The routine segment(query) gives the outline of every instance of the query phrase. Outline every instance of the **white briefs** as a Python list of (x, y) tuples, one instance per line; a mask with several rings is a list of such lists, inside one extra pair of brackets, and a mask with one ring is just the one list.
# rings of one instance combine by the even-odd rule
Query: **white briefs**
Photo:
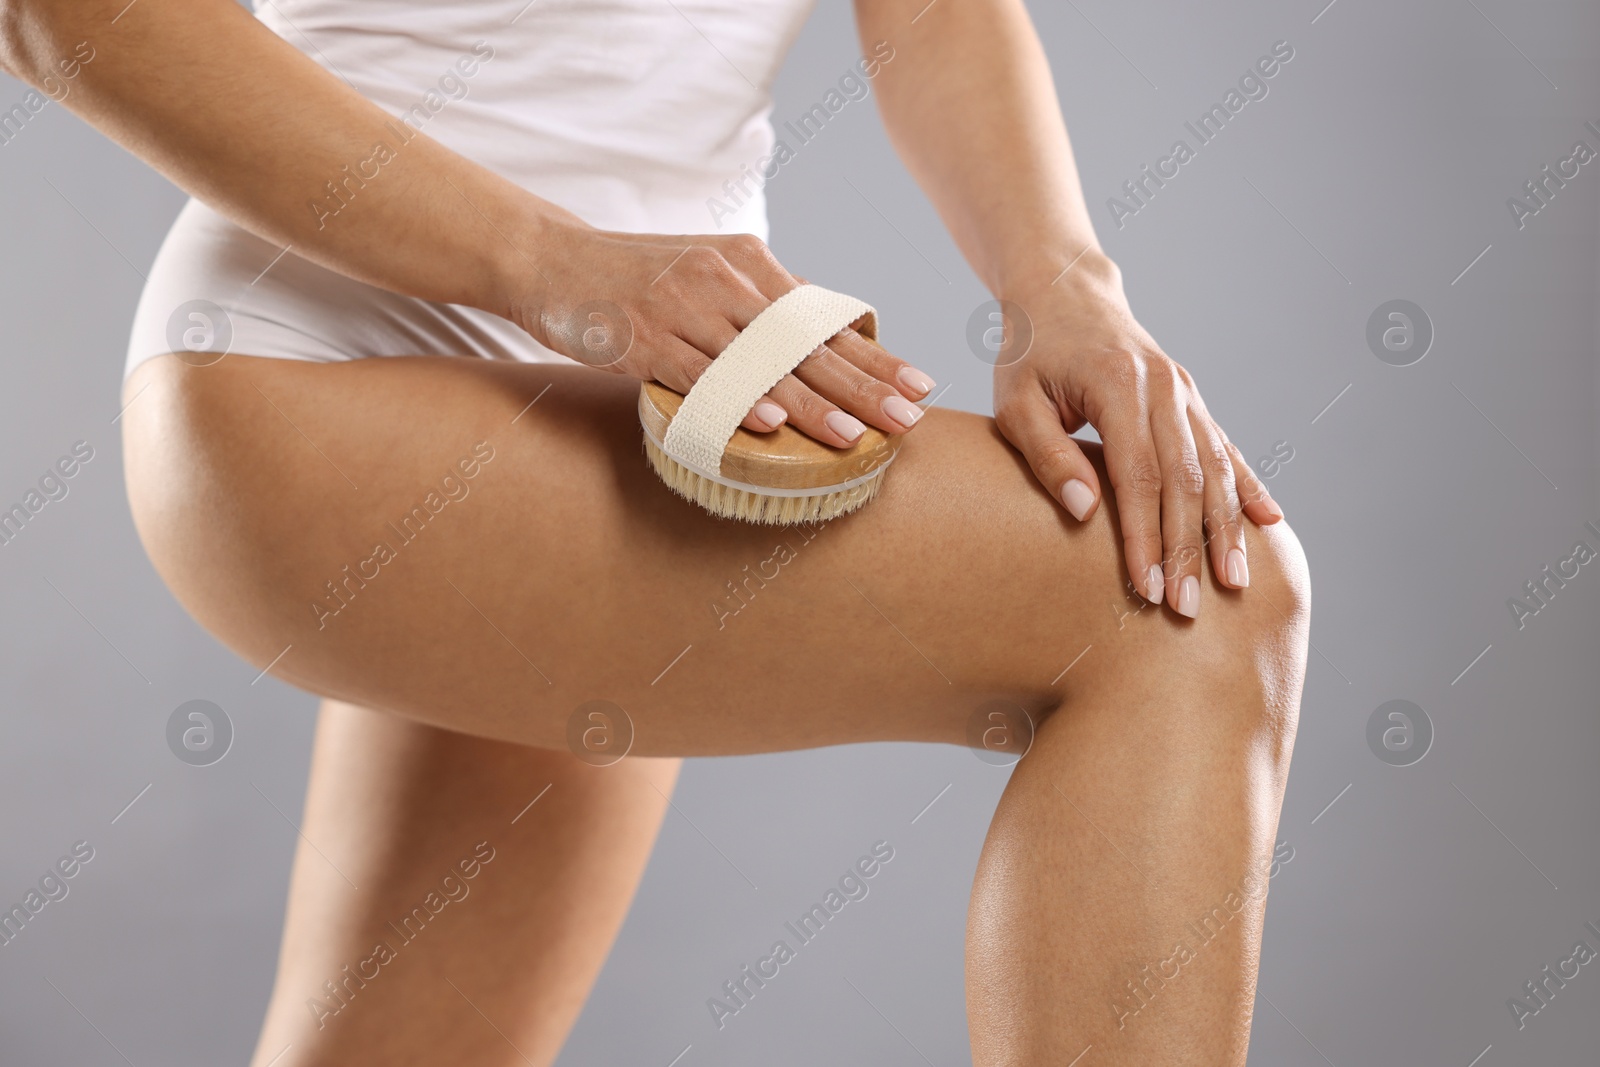
[[(633, 232), (767, 234), (765, 202), (758, 187), (730, 197), (728, 183), (774, 148), (769, 87), (813, 0), (257, 0), (257, 19), (395, 117), (398, 144), (418, 130), (600, 228)], [(461, 355), (534, 362), (567, 361), (504, 319), (473, 308), (417, 300), (357, 282), (256, 237), (193, 199), (180, 211), (155, 260), (135, 314), (124, 373), (163, 352), (232, 353), (321, 361), (396, 355)], [(306, 212), (328, 224), (371, 181), (381, 181), (385, 156), (376, 149), (352, 158), (335, 186), (306, 190)]]

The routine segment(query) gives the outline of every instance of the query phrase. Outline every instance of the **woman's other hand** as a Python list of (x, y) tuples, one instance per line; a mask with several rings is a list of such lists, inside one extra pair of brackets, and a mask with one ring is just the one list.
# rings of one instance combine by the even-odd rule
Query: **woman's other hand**
[(1139, 593), (1155, 604), (1169, 598), (1177, 611), (1192, 617), (1198, 612), (1201, 558), (1208, 550), (1213, 570), (1225, 587), (1243, 588), (1250, 580), (1240, 516), (1266, 526), (1281, 520), (1283, 514), (1239, 452), (1209, 414), (1191, 375), (1160, 348), (1130, 313), (1116, 266), (1096, 250), (1051, 284), (1007, 296), (1031, 319), (1032, 346), (1021, 359), (996, 367), (995, 404), (998, 425), (1051, 494), (1079, 520), (1088, 519), (1103, 498), (1096, 471), (1068, 434), (1088, 423), (1100, 434), (1116, 500), (1129, 576)]

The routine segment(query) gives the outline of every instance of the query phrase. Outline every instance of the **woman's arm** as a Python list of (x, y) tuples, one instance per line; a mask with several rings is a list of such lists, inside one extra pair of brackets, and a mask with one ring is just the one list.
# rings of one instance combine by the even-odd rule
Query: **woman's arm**
[[(400, 123), (262, 25), (232, 0), (0, 0), (0, 68), (38, 87), (245, 229), (349, 277), (410, 296), (477, 307), (515, 321), (541, 343), (575, 359), (687, 392), (715, 355), (769, 303), (799, 283), (750, 235), (667, 237), (604, 232)], [(769, 430), (786, 421), (823, 442), (844, 447), (860, 436), (862, 421), (894, 434), (910, 429), (932, 381), (881, 349), (848, 332), (821, 349), (763, 399), (779, 405), (775, 416), (746, 418), (747, 429)], [(313, 205), (329, 197), (329, 182), (352, 193), (336, 217)], [(610, 309), (605, 330), (592, 330), (596, 305)], [(595, 336), (626, 341), (595, 351)], [(387, 145), (381, 166), (361, 166)]]
[[(60, 98), (64, 105), (168, 176), (174, 183), (257, 235), (360, 281), (426, 299), (473, 305), (504, 314), (512, 300), (501, 282), (516, 275), (516, 252), (503, 240), (486, 241), (487, 219), (533, 245), (545, 220), (564, 213), (544, 202), (530, 205), (527, 193), (420, 134), (402, 144), (390, 116), (256, 21), (232, 0), (28, 0), (0, 0), (0, 68)], [(328, 198), (327, 182), (339, 183), (382, 142), (395, 149), (394, 158), (357, 189), (338, 217), (319, 217), (310, 204)], [(69, 82), (57, 64), (84, 41), (94, 53)]]
[(1021, 0), (856, 0), (861, 42), (889, 40), (896, 52), (875, 79), (881, 113), (889, 135), (903, 161), (930, 198), (975, 272), (990, 291), (1001, 296), (1028, 288), (1041, 276), (1046, 284), (1086, 249), (1073, 272), (1114, 274), (1116, 268), (1103, 258), (1086, 210), (1074, 160), (1045, 56)]
[(1094, 510), (1101, 496), (1095, 471), (1067, 434), (1089, 422), (1100, 432), (1118, 503), (1129, 573), (1140, 592), (1157, 602), (1165, 595), (1189, 615), (1198, 606), (1196, 577), (1208, 535), (1214, 571), (1228, 586), (1247, 584), (1239, 514), (1265, 525), (1282, 517), (1237, 451), (1210, 419), (1186, 371), (1165, 356), (1128, 310), (1118, 269), (1103, 252), (1093, 232), (1046, 58), (1021, 0), (856, 0), (861, 41), (890, 40), (896, 52), (875, 78), (884, 125), (907, 167), (929, 195), (973, 269), (994, 295), (1024, 308), (1033, 328), (1033, 348), (1022, 360), (996, 369), (996, 420), (1050, 492), (1082, 520)]

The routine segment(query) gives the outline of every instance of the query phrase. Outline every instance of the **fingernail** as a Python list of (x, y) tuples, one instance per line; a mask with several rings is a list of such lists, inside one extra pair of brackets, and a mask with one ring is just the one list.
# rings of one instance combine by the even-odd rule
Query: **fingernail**
[(829, 413), (824, 419), (825, 425), (839, 436), (847, 441), (853, 441), (860, 437), (865, 429), (865, 425), (852, 416), (842, 411), (836, 410)]
[(1283, 519), (1283, 512), (1271, 497), (1268, 496), (1263, 499), (1263, 503), (1271, 515), (1278, 519)]
[(902, 367), (897, 374), (897, 379), (906, 389), (919, 394), (926, 394), (934, 388), (937, 383), (925, 374), (911, 367)]
[(1094, 501), (1093, 493), (1084, 481), (1074, 478), (1067, 481), (1062, 487), (1061, 494), (1063, 502), (1071, 514), (1079, 521), (1083, 521)]
[(785, 421), (788, 415), (782, 407), (770, 401), (759, 401), (754, 407), (753, 413), (757, 420), (774, 429)]
[(1146, 583), (1146, 600), (1155, 605), (1160, 605), (1164, 597), (1164, 577), (1160, 566), (1152, 564), (1148, 569)]
[(908, 428), (916, 423), (923, 413), (922, 409), (903, 398), (897, 395), (891, 395), (885, 398), (881, 406), (882, 410), (887, 417), (899, 424)]
[(1199, 604), (1199, 584), (1197, 578), (1191, 575), (1183, 578), (1180, 582), (1176, 607), (1177, 612), (1191, 618), (1195, 618), (1198, 612)]
[(1228, 581), (1233, 586), (1240, 588), (1249, 586), (1249, 572), (1244, 552), (1238, 548), (1231, 548), (1226, 555), (1226, 573)]

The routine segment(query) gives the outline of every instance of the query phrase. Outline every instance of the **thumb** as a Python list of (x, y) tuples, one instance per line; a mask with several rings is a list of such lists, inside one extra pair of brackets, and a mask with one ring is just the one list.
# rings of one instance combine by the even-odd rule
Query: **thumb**
[(1059, 409), (1041, 392), (1028, 391), (1027, 395), (1002, 404), (997, 411), (997, 424), (1006, 439), (1023, 454), (1041, 485), (1079, 521), (1087, 520), (1097, 508), (1102, 496), (1096, 470), (1065, 429)]

